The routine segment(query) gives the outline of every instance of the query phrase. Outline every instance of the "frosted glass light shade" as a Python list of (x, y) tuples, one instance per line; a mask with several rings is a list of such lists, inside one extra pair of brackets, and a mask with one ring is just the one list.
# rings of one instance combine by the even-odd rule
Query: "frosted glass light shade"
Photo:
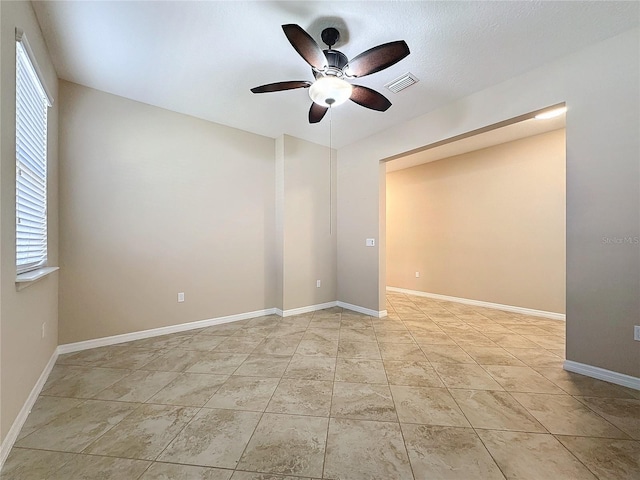
[(331, 76), (326, 76), (320, 78), (313, 83), (309, 90), (309, 94), (313, 102), (325, 107), (336, 106), (342, 104), (350, 98), (353, 89), (351, 84), (339, 78)]

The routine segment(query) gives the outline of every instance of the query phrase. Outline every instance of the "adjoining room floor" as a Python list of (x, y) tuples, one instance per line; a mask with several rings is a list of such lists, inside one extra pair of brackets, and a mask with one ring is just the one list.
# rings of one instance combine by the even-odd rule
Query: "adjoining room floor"
[(388, 317), (380, 320), (337, 308), (294, 317), (268, 316), (60, 356), (0, 475), (0, 479), (103, 479), (298, 480), (302, 478), (351, 480), (494, 479), (640, 479), (640, 392), (564, 371), (564, 322), (393, 293), (388, 295)]

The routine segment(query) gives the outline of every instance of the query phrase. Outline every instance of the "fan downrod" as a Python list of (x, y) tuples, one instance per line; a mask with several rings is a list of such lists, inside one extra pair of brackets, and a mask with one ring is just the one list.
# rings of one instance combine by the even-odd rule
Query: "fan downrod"
[(324, 43), (331, 49), (333, 45), (337, 43), (340, 38), (340, 34), (339, 34), (338, 30), (332, 27), (329, 27), (324, 29), (321, 33), (321, 38)]
[(321, 33), (322, 40), (329, 48), (323, 51), (328, 62), (328, 67), (325, 71), (325, 74), (333, 75), (339, 77), (343, 77), (343, 69), (348, 62), (348, 58), (342, 53), (332, 48), (340, 39), (340, 35), (338, 29), (331, 27), (327, 27)]

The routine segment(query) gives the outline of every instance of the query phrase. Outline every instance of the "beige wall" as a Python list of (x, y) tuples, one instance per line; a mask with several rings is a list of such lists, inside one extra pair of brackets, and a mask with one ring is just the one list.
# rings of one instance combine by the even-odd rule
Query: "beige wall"
[[(15, 30), (17, 26), (25, 32), (47, 86), (54, 99), (54, 104), (48, 113), (48, 215), (49, 265), (56, 266), (58, 261), (58, 176), (57, 165), (58, 81), (30, 2), (0, 2), (0, 49), (0, 102), (1, 106), (0, 173), (0, 247), (1, 251), (0, 286), (0, 379), (0, 438), (4, 440), (16, 417), (52, 355), (57, 345), (58, 313), (58, 274), (55, 273), (17, 292), (15, 281), (15, 64)], [(45, 337), (41, 336), (42, 326), (46, 322)]]
[[(274, 140), (168, 111), (70, 83), (60, 81), (60, 201), (61, 207), (60, 344), (270, 308), (275, 305), (275, 209)], [(177, 303), (177, 292), (185, 292), (185, 303)]]
[(284, 229), (285, 181), (284, 177), (285, 155), (284, 150), (285, 136), (283, 135), (275, 139), (275, 219), (276, 223), (275, 228), (275, 245), (274, 256), (276, 268), (275, 278), (274, 276), (276, 297), (274, 307), (282, 312), (284, 308)]
[(608, 243), (602, 239), (640, 236), (640, 161), (639, 133), (640, 129), (640, 40), (637, 28), (476, 93), (449, 105), (338, 150), (338, 300), (378, 310), (385, 307), (381, 275), (385, 261), (383, 250), (364, 247), (364, 239), (378, 231), (381, 223), (380, 160), (565, 101), (568, 108), (566, 134), (567, 168), (567, 284), (567, 359), (577, 362), (640, 377), (640, 350), (633, 338), (633, 325), (637, 323), (640, 310), (640, 247), (630, 243)]
[[(278, 208), (282, 208), (281, 217), (282, 269), (282, 311), (336, 301), (336, 214), (335, 157), (330, 158), (329, 148), (286, 135), (277, 140), (280, 158), (275, 161), (278, 169), (276, 176), (281, 179)], [(316, 280), (321, 280), (321, 287), (317, 289)]]
[(386, 174), (386, 265), (387, 285), (413, 290), (559, 313), (565, 312), (565, 133), (563, 129)]

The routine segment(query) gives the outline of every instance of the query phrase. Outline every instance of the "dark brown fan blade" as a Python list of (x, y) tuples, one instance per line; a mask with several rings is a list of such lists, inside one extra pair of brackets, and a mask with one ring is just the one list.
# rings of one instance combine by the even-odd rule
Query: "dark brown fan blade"
[(282, 26), (284, 33), (291, 44), (301, 57), (311, 66), (317, 69), (321, 70), (328, 66), (327, 60), (321, 48), (306, 31), (296, 24), (288, 24)]
[(313, 102), (309, 111), (309, 123), (316, 123), (320, 122), (327, 112), (328, 108), (320, 105)]
[(353, 89), (350, 100), (364, 107), (379, 111), (385, 111), (393, 104), (384, 96), (376, 91), (366, 87), (357, 85), (353, 85)]
[(264, 85), (252, 88), (251, 91), (254, 93), (261, 93), (274, 92), (293, 89), (304, 88), (309, 88), (312, 83), (307, 81), (286, 81), (284, 82), (278, 82)]
[(344, 69), (347, 75), (354, 77), (360, 77), (378, 72), (391, 66), (398, 62), (407, 56), (410, 52), (407, 43), (401, 40), (388, 43), (377, 46), (362, 53), (351, 60)]

